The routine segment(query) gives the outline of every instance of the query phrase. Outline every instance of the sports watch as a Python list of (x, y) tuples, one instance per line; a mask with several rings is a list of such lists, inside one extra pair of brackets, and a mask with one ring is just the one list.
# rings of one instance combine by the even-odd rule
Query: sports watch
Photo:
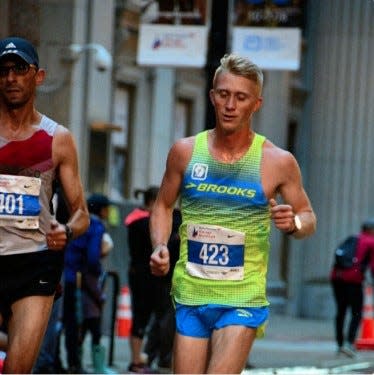
[(67, 243), (69, 243), (73, 238), (73, 232), (71, 228), (68, 224), (65, 224), (65, 231), (67, 239)]

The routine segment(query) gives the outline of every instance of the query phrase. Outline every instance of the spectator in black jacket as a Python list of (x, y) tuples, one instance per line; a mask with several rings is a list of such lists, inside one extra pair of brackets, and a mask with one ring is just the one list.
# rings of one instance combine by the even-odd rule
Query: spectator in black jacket
[[(170, 295), (171, 279), (172, 271), (164, 277), (157, 277), (151, 274), (149, 263), (152, 248), (149, 230), (149, 217), (158, 193), (158, 187), (152, 186), (145, 190), (135, 190), (135, 197), (143, 196), (143, 206), (135, 209), (126, 217), (125, 224), (128, 229), (128, 241), (130, 253), (130, 262), (128, 274), (132, 305), (132, 330), (130, 339), (131, 359), (129, 371), (137, 373), (152, 372), (142, 356), (143, 340), (152, 316), (154, 314), (153, 324), (145, 350), (149, 356), (148, 365), (159, 356), (159, 366), (170, 367), (172, 345), (175, 328), (174, 311)], [(170, 240), (172, 246), (176, 248), (175, 254), (179, 254), (179, 241), (178, 230), (181, 220), (179, 210), (175, 210), (173, 227), (173, 231)], [(161, 337), (158, 332), (162, 329)]]

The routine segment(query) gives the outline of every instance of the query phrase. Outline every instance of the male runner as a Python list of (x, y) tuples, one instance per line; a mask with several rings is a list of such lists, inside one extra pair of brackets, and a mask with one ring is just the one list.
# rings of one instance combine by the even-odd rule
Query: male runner
[[(8, 333), (8, 343), (7, 354), (3, 369), (4, 373), (26, 373), (31, 371), (39, 350), (47, 325), (57, 284), (60, 279), (63, 263), (63, 249), (69, 240), (83, 233), (90, 223), (79, 174), (76, 147), (71, 133), (64, 127), (37, 111), (34, 105), (36, 87), (42, 84), (46, 72), (39, 67), (39, 58), (34, 46), (24, 38), (10, 37), (0, 41), (0, 321), (5, 323)], [(62, 225), (55, 220), (51, 207), (54, 181), (59, 180), (63, 189), (71, 215), (66, 225)]]
[[(234, 55), (224, 55), (214, 77), (210, 97), (214, 107), (216, 120), (215, 128), (178, 141), (174, 144), (169, 152), (166, 168), (159, 194), (151, 218), (151, 236), (154, 249), (150, 263), (153, 274), (164, 275), (169, 269), (169, 253), (166, 245), (170, 232), (173, 206), (181, 195), (182, 224), (180, 228), (181, 243), (179, 260), (176, 265), (173, 277), (172, 295), (175, 301), (177, 331), (174, 350), (174, 373), (240, 373), (244, 367), (254, 340), (268, 316), (268, 302), (266, 296), (266, 279), (269, 251), (269, 235), (271, 218), (278, 229), (297, 238), (305, 237), (315, 232), (316, 220), (309, 200), (304, 190), (299, 166), (292, 154), (277, 147), (263, 136), (254, 132), (251, 127), (251, 116), (261, 107), (263, 76), (259, 68), (247, 59)], [(275, 199), (279, 193), (285, 203), (279, 204)]]

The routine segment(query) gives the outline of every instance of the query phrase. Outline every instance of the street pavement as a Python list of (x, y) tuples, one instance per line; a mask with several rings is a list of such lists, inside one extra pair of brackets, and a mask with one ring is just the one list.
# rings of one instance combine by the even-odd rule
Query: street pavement
[[(255, 340), (248, 363), (248, 368), (244, 370), (242, 374), (304, 374), (347, 374), (351, 373), (374, 374), (374, 350), (359, 351), (356, 358), (352, 359), (336, 352), (336, 345), (334, 339), (334, 323), (332, 319), (318, 320), (298, 318), (277, 314), (270, 316), (269, 321), (264, 338)], [(119, 373), (126, 373), (130, 358), (129, 345), (128, 339), (115, 337), (114, 345), (112, 368)], [(84, 365), (89, 371), (91, 364), (91, 360), (88, 348), (90, 339), (86, 338), (84, 354)], [(102, 343), (109, 348), (109, 337), (102, 337)]]
[(337, 349), (334, 337), (334, 323), (333, 319), (317, 320), (297, 318), (280, 315), (270, 316), (265, 338), (255, 341), (248, 363), (254, 367), (246, 370), (244, 374), (292, 374), (329, 374), (358, 373), (372, 373), (370, 369), (374, 367), (374, 351), (357, 351), (357, 357), (353, 359), (337, 353)]

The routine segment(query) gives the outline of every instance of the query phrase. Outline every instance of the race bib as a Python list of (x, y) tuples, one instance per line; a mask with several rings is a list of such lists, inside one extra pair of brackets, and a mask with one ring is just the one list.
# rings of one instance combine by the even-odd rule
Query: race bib
[(0, 174), (0, 226), (11, 226), (22, 229), (35, 229), (39, 228), (39, 216), (41, 207), (39, 201), (41, 182), (40, 178), (21, 176), (6, 175)]
[(244, 276), (244, 252), (245, 234), (241, 232), (214, 225), (188, 224), (187, 227), (188, 253), (188, 259), (186, 267), (187, 272), (192, 276), (205, 279), (222, 280), (242, 280)]

